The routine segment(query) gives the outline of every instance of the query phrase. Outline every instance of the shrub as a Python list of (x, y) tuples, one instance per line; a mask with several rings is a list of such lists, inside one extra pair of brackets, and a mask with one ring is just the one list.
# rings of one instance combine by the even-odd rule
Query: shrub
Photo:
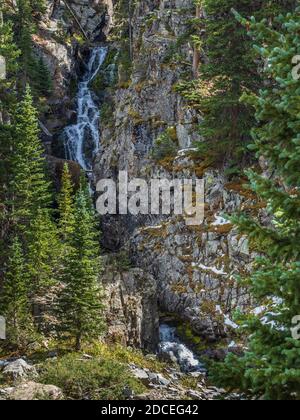
[(127, 387), (136, 393), (140, 393), (144, 391), (143, 385), (137, 380), (131, 377), (126, 367), (118, 362), (106, 359), (83, 360), (79, 354), (69, 354), (57, 360), (48, 361), (43, 367), (39, 380), (41, 383), (55, 385), (62, 389), (64, 394), (68, 399), (79, 400), (85, 399), (90, 400), (113, 400), (124, 399), (124, 389)]
[(136, 349), (129, 347), (125, 347), (121, 345), (113, 345), (97, 342), (85, 347), (84, 351), (96, 357), (112, 360), (113, 362), (127, 364), (131, 363), (143, 369), (148, 369), (155, 372), (164, 372), (166, 365), (158, 360), (156, 357), (151, 355), (145, 356), (141, 350)]
[(153, 160), (154, 159), (158, 161), (162, 160), (167, 157), (175, 157), (177, 153), (178, 149), (178, 145), (177, 136), (174, 136), (174, 134), (173, 130), (169, 128), (169, 129), (159, 136), (154, 143), (154, 147), (152, 153)]

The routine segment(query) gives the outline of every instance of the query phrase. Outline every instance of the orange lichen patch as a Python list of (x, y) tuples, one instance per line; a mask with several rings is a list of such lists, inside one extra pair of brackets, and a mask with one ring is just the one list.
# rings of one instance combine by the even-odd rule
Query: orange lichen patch
[(163, 247), (161, 243), (159, 241), (156, 245), (155, 243), (154, 249), (155, 251), (159, 251), (160, 252), (161, 251)]
[(234, 226), (233, 224), (229, 223), (227, 224), (215, 226), (211, 225), (208, 230), (210, 232), (216, 233), (218, 234), (225, 235), (230, 233)]
[[(215, 302), (208, 300), (204, 300), (201, 305), (200, 307), (202, 312), (206, 314), (213, 315), (217, 315), (216, 309), (216, 305)], [(222, 316), (223, 315), (219, 314), (221, 320), (222, 317)]]
[(174, 165), (173, 170), (173, 172), (178, 173), (179, 173), (185, 170), (189, 170), (192, 171), (193, 169), (190, 164), (176, 164), (178, 165)]
[(190, 286), (196, 294), (206, 293), (207, 292), (205, 288), (204, 288), (202, 284), (197, 283), (197, 284), (190, 285)]
[(193, 257), (190, 255), (182, 255), (184, 256), (180, 256), (179, 259), (181, 261), (185, 263), (189, 263), (193, 262)]
[(200, 164), (197, 164), (196, 168), (195, 166), (195, 174), (198, 178), (202, 178), (207, 170), (209, 170), (212, 166), (212, 162), (210, 161), (205, 161)]
[(203, 233), (207, 232), (207, 228), (204, 224), (202, 225), (188, 225), (187, 228), (190, 232), (191, 231), (197, 233)]
[(139, 114), (139, 112), (131, 108), (128, 111), (128, 115), (131, 119), (135, 125), (140, 125), (144, 123), (145, 121), (143, 117)]
[(250, 189), (250, 186), (248, 186), (241, 181), (242, 182), (235, 182), (229, 183), (224, 186), (226, 190), (233, 192), (235, 192), (244, 197), (248, 199), (255, 200), (257, 197), (255, 193)]
[(194, 271), (195, 273), (194, 267), (191, 265), (190, 264), (187, 268), (187, 270), (186, 270), (189, 277), (190, 282), (193, 281), (194, 275)]
[(179, 283), (171, 285), (171, 290), (176, 293), (180, 294), (184, 294), (187, 293), (187, 289), (186, 285)]
[(159, 128), (164, 127), (168, 124), (166, 122), (162, 120), (158, 117), (154, 117), (150, 119), (150, 123), (153, 128)]
[(141, 93), (141, 91), (145, 88), (146, 84), (146, 82), (144, 81), (142, 82), (140, 82), (134, 85), (134, 88), (137, 93)]
[(171, 172), (173, 171), (174, 167), (174, 157), (166, 157), (158, 162), (158, 164), (168, 171)]
[(259, 212), (267, 207), (267, 203), (264, 201), (259, 201), (259, 202), (251, 204), (249, 203), (245, 203), (241, 206), (241, 210), (244, 211), (248, 212), (252, 215), (255, 216), (259, 214)]
[(206, 202), (205, 201), (204, 208), (207, 213), (210, 209), (210, 204)]
[(146, 227), (140, 230), (140, 233), (148, 235), (154, 238), (156, 238), (156, 237), (165, 239), (168, 235), (167, 231), (167, 227), (165, 224), (160, 226)]

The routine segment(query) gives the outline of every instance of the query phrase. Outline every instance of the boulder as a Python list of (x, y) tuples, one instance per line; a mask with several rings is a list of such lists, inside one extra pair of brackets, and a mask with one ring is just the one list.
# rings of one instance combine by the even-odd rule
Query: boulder
[(163, 386), (168, 386), (170, 383), (170, 381), (168, 380), (160, 374), (150, 372), (149, 375), (149, 379), (152, 384)]
[(149, 383), (149, 377), (147, 372), (143, 369), (138, 368), (134, 368), (133, 370), (132, 368), (132, 373), (135, 378), (141, 381), (144, 385), (148, 385)]
[(3, 370), (3, 375), (9, 378), (10, 379), (15, 380), (25, 378), (31, 375), (35, 376), (37, 374), (36, 370), (34, 366), (28, 364), (25, 360), (21, 359), (19, 359), (15, 361), (7, 364)]
[(27, 382), (19, 385), (13, 388), (6, 388), (1, 391), (1, 398), (5, 400), (60, 400), (64, 399), (63, 393), (62, 393), (61, 389), (53, 385), (46, 385), (33, 382)]

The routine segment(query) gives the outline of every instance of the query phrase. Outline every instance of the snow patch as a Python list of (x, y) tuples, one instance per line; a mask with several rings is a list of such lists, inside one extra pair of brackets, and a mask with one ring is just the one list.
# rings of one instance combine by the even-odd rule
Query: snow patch
[(187, 148), (185, 149), (179, 150), (178, 153), (178, 157), (184, 157), (187, 153), (196, 152), (199, 150), (196, 148)]
[(216, 312), (219, 312), (224, 318), (224, 323), (225, 325), (230, 327), (234, 329), (238, 329), (239, 327), (238, 325), (231, 320), (228, 316), (229, 315), (224, 314), (222, 310), (220, 305), (216, 305)]
[(230, 224), (230, 222), (221, 216), (214, 215), (215, 219), (215, 220), (212, 224), (212, 226), (222, 226)]
[(202, 270), (209, 271), (210, 271), (217, 275), (226, 275), (228, 274), (224, 271), (224, 267), (221, 269), (216, 268), (218, 267), (210, 267), (203, 265), (205, 264), (199, 263), (200, 264), (193, 263), (192, 266), (198, 268)]

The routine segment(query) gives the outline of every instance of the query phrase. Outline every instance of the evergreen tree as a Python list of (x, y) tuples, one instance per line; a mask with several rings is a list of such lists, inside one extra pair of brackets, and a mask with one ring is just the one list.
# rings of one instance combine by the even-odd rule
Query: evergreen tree
[(65, 163), (62, 176), (61, 183), (61, 190), (58, 196), (59, 223), (60, 236), (65, 243), (69, 243), (72, 234), (74, 230), (75, 221), (74, 210), (74, 187), (72, 183), (71, 176), (69, 171), (69, 167), (67, 163)]
[(204, 118), (200, 126), (200, 133), (204, 141), (198, 144), (199, 152), (212, 162), (227, 163), (232, 159), (232, 164), (241, 163), (251, 139), (250, 131), (255, 122), (253, 106), (240, 101), (241, 95), (246, 92), (257, 92), (262, 85), (258, 64), (254, 59), (251, 39), (247, 35), (247, 30), (234, 18), (233, 9), (237, 10), (240, 14), (246, 17), (256, 16), (260, 19), (267, 16), (270, 22), (277, 15), (279, 10), (286, 10), (294, 4), (294, 0), (276, 0), (271, 2), (267, 0), (202, 0), (202, 5), (206, 17), (198, 20), (199, 32), (202, 28), (203, 35), (193, 38), (194, 44), (198, 42), (198, 46), (206, 57), (200, 67), (200, 78), (187, 84), (182, 84), (177, 87), (194, 107), (199, 110)]
[(299, 94), (300, 90), (300, 79), (293, 70), (294, 57), (299, 54), (300, 36), (300, 8), (293, 13), (278, 19), (279, 30), (271, 29), (266, 22), (258, 23), (253, 19), (250, 23), (241, 19), (246, 25), (250, 25), (252, 39), (256, 38), (261, 46), (255, 47), (267, 64), (265, 70), (269, 87), (262, 90), (258, 97), (250, 96), (244, 99), (256, 108), (256, 117), (260, 124), (253, 132), (255, 143), (252, 147), (257, 153), (257, 157), (264, 156), (275, 175), (270, 179), (253, 172), (248, 172), (253, 190), (268, 203), (268, 210), (272, 219), (272, 226), (266, 226), (258, 219), (252, 219), (243, 214), (234, 218), (241, 231), (253, 239), (262, 255), (257, 261), (254, 271), (249, 281), (253, 295), (260, 306), (256, 311), (244, 320), (244, 326), (250, 338), (245, 355), (241, 358), (231, 355), (227, 359), (225, 364), (217, 365), (214, 369), (214, 374), (220, 385), (239, 389), (267, 399), (282, 400), (300, 399), (300, 342), (291, 332), (293, 318), (300, 315), (300, 290), (299, 286), (300, 270), (300, 146)]
[(33, 53), (32, 35), (36, 29), (36, 21), (39, 13), (45, 10), (44, 0), (17, 0), (14, 18), (14, 30), (16, 42), (21, 52), (19, 59), (19, 72), (18, 85), (21, 90), (25, 88), (27, 84), (31, 85), (35, 83), (35, 79), (38, 68), (38, 62)]
[(85, 180), (82, 180), (80, 188), (76, 196), (74, 217), (75, 221), (74, 230), (71, 241), (71, 250), (67, 253), (65, 258), (62, 279), (64, 287), (59, 300), (59, 307), (58, 312), (61, 323), (61, 329), (65, 337), (70, 337), (74, 339), (76, 350), (80, 350), (84, 339), (88, 340), (99, 337), (103, 327), (102, 318), (102, 314), (101, 289), (99, 285), (99, 275), (100, 265), (98, 232), (95, 223), (95, 214), (93, 206)]
[(50, 216), (48, 209), (38, 209), (35, 216), (31, 221), (26, 238), (26, 247), (27, 251), (26, 258), (26, 264), (28, 275), (28, 292), (35, 321), (41, 331), (43, 318), (46, 318), (49, 309), (49, 305), (52, 303), (49, 297), (52, 293), (52, 288), (56, 283), (56, 277), (58, 274), (58, 260), (60, 252), (60, 248), (57, 233), (57, 229)]
[(33, 331), (30, 313), (27, 289), (27, 282), (28, 278), (25, 261), (25, 258), (21, 243), (16, 236), (13, 240), (11, 245), (8, 250), (8, 260), (5, 267), (5, 273), (3, 286), (0, 295), (0, 312), (6, 319), (7, 336), (8, 341), (11, 345), (15, 345), (19, 348), (23, 347)]
[(51, 196), (49, 192), (49, 185), (45, 175), (45, 160), (42, 154), (43, 150), (39, 138), (39, 130), (36, 112), (32, 102), (32, 98), (29, 87), (27, 87), (26, 93), (18, 108), (14, 121), (14, 132), (13, 147), (11, 159), (10, 188), (10, 198), (9, 202), (11, 207), (13, 222), (18, 224), (19, 227), (28, 225), (35, 217), (38, 209), (49, 207), (51, 200)]
[(7, 99), (9, 95), (9, 89), (13, 88), (16, 81), (16, 76), (18, 69), (18, 64), (17, 59), (19, 58), (20, 52), (15, 43), (14, 44), (14, 39), (13, 26), (11, 21), (4, 20), (3, 10), (0, 5), (0, 56), (4, 58), (5, 60), (6, 78), (0, 80), (0, 101), (1, 107), (0, 112), (4, 112), (9, 103)]
[(34, 80), (32, 81), (33, 85), (34, 88), (36, 92), (36, 96), (41, 96), (46, 97), (50, 95), (53, 89), (53, 84), (51, 76), (47, 66), (46, 66), (42, 57), (41, 57), (37, 59), (36, 60), (36, 67), (34, 71)]

